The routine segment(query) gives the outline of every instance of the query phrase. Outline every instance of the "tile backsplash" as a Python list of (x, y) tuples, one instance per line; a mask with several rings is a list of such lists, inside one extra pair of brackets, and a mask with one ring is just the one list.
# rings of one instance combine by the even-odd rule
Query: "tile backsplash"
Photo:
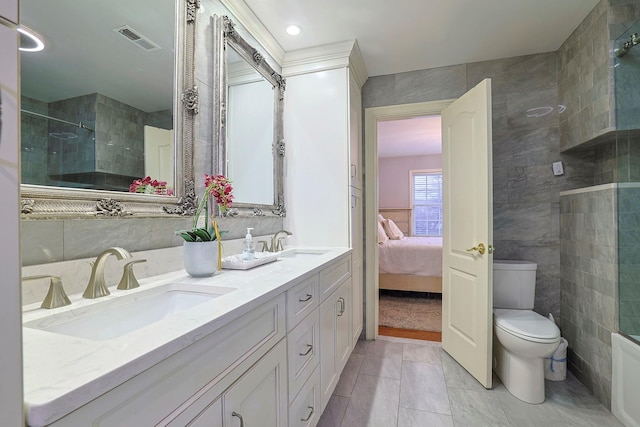
[[(67, 294), (71, 295), (84, 292), (90, 277), (91, 269), (91, 263), (96, 257), (26, 266), (22, 268), (22, 278), (37, 275), (51, 275), (61, 277), (64, 288)], [(138, 251), (132, 251), (133, 259), (146, 259), (146, 262), (137, 264), (133, 267), (137, 278), (141, 279), (183, 269), (182, 252), (182, 246), (167, 247), (169, 248)], [(35, 280), (23, 281), (22, 286), (22, 306), (41, 302), (46, 295), (49, 285), (49, 279), (39, 279)], [(121, 277), (124, 264), (132, 260), (118, 260), (113, 256), (106, 258), (105, 269), (105, 279), (110, 287), (116, 287)], [(241, 252), (243, 239), (223, 240), (223, 257)], [(262, 240), (269, 240), (271, 235), (265, 236), (254, 236), (255, 241)]]

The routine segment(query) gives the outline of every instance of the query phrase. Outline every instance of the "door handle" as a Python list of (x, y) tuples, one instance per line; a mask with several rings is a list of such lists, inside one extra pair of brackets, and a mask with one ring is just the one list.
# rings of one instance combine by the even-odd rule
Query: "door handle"
[(465, 251), (469, 252), (476, 251), (481, 255), (485, 255), (483, 254), (488, 251), (488, 254), (492, 254), (495, 250), (495, 246), (491, 245), (492, 244), (488, 245), (488, 249), (483, 243), (479, 243), (477, 246), (470, 248)]
[(486, 248), (484, 244), (483, 243), (479, 243), (478, 245), (468, 249), (465, 251), (470, 252), (477, 251), (480, 255), (484, 255), (485, 251), (486, 253)]

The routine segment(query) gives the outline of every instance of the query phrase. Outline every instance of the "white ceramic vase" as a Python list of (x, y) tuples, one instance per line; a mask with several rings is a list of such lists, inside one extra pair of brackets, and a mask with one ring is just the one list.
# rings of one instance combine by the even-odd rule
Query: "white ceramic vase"
[(218, 241), (200, 242), (187, 242), (186, 240), (183, 244), (183, 258), (184, 268), (191, 277), (209, 277), (217, 271), (218, 259)]

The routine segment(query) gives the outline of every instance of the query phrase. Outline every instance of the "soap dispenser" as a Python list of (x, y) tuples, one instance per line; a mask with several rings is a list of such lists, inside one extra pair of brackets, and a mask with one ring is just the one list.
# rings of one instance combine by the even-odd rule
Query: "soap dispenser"
[(246, 261), (255, 259), (255, 244), (252, 237), (251, 232), (252, 228), (247, 228), (247, 234), (246, 234), (243, 246), (242, 259)]

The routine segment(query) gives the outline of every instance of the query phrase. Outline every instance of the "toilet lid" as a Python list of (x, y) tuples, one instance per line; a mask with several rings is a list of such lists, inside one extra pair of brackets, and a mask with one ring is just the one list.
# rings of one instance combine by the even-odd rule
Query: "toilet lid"
[(557, 340), (560, 336), (560, 332), (557, 326), (550, 320), (530, 310), (494, 309), (494, 316), (495, 325), (508, 332), (519, 337), (533, 341), (540, 340)]

